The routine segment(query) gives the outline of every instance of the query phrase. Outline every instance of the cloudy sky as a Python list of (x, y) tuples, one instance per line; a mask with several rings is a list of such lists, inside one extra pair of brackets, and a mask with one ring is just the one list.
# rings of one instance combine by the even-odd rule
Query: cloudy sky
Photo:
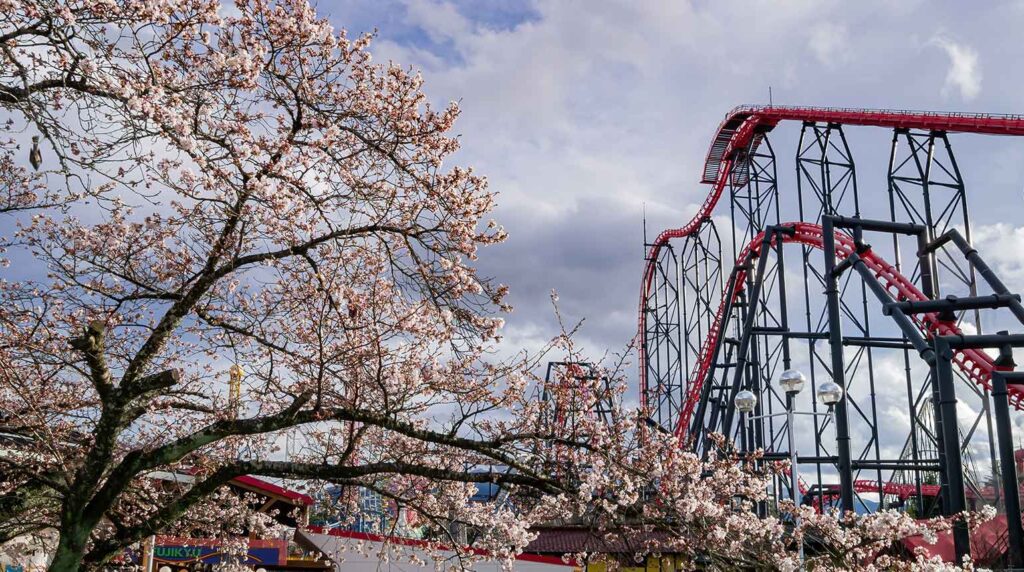
[[(506, 330), (509, 347), (535, 347), (556, 332), (548, 300), (551, 289), (558, 290), (563, 311), (572, 318), (587, 318), (581, 341), (593, 352), (621, 350), (635, 333), (637, 296), (643, 261), (643, 213), (650, 233), (687, 222), (708, 191), (698, 180), (703, 158), (716, 126), (733, 105), (767, 102), (770, 87), (776, 104), (1022, 113), (1024, 47), (1016, 32), (1024, 26), (1024, 2), (977, 3), (904, 1), (820, 2), (536, 0), (521, 2), (502, 0), (321, 0), (319, 10), (350, 32), (378, 31), (374, 57), (421, 69), (429, 96), (440, 105), (456, 99), (464, 112), (456, 128), (464, 146), (457, 159), (487, 175), (501, 198), (496, 217), (510, 232), (509, 242), (481, 254), (483, 272), (511, 285), (515, 311)], [(982, 252), (1019, 292), (1024, 286), (1024, 140), (960, 135), (952, 138), (967, 183), (976, 241)], [(852, 127), (847, 131), (857, 163), (862, 200), (886, 200), (885, 175), (890, 131)], [(793, 157), (799, 126), (782, 125), (772, 134), (779, 165), (783, 211), (794, 209)], [(882, 406), (883, 421), (907, 423), (900, 406)], [(879, 374), (901, 378), (903, 364), (880, 361)], [(898, 404), (901, 389), (883, 389)]]
[[(481, 255), (484, 272), (510, 284), (516, 309), (506, 334), (513, 344), (531, 346), (554, 331), (547, 295), (556, 288), (568, 316), (587, 319), (583, 338), (594, 351), (623, 348), (635, 330), (635, 309), (643, 258), (642, 216), (646, 206), (650, 234), (688, 220), (708, 190), (697, 179), (709, 140), (725, 112), (737, 104), (767, 102), (770, 86), (776, 104), (792, 104), (1024, 113), (1021, 94), (1024, 47), (1015, 33), (1024, 23), (1024, 2), (993, 3), (964, 10), (962, 3), (891, 2), (606, 1), (412, 0), (323, 0), (318, 9), (350, 32), (379, 31), (373, 50), (379, 61), (391, 60), (423, 70), (428, 95), (439, 104), (456, 99), (464, 112), (457, 126), (464, 147), (457, 159), (487, 175), (501, 198), (496, 218), (510, 231), (510, 241)], [(991, 256), (1022, 275), (1018, 258), (1024, 244), (1024, 166), (1024, 141), (963, 136), (953, 141), (972, 192), (971, 208), (978, 225), (1004, 224), (981, 234), (1000, 248)], [(851, 133), (864, 196), (885, 197), (884, 174), (889, 132), (853, 129)], [(780, 171), (791, 170), (795, 125), (778, 128)]]

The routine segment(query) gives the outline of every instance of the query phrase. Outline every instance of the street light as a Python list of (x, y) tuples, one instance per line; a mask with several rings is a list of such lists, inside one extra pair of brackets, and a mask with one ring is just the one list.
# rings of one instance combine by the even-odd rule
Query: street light
[(734, 399), (735, 407), (740, 414), (741, 446), (746, 451), (748, 446), (747, 439), (747, 421), (743, 421), (745, 417), (750, 415), (754, 411), (757, 404), (757, 396), (752, 392), (748, 390), (741, 390), (736, 395)]
[[(785, 415), (788, 423), (788, 442), (790, 454), (790, 479), (791, 497), (796, 509), (802, 504), (802, 500), (799, 485), (798, 454), (795, 441), (794, 418), (797, 414), (814, 416), (821, 415), (828, 416), (832, 413), (800, 412), (794, 411), (794, 399), (803, 389), (806, 384), (806, 378), (803, 373), (797, 370), (786, 370), (779, 377), (778, 384), (787, 396), (785, 413), (770, 414), (750, 417), (748, 421)], [(844, 392), (841, 386), (829, 380), (817, 388), (817, 396), (820, 402), (830, 409), (843, 398)], [(738, 391), (734, 399), (734, 407), (742, 414), (748, 414), (754, 411), (757, 403), (757, 396), (748, 390)], [(799, 527), (801, 521), (794, 511), (794, 526)], [(800, 546), (800, 561), (804, 562), (804, 549), (801, 541)]]
[(757, 403), (757, 398), (755, 394), (748, 390), (742, 390), (737, 393), (734, 400), (736, 408), (740, 413), (748, 414), (754, 411)]
[(827, 407), (831, 407), (840, 401), (844, 394), (843, 388), (831, 380), (820, 385), (817, 390), (817, 396), (820, 402)]
[[(788, 427), (788, 442), (790, 453), (791, 498), (794, 504), (794, 529), (799, 528), (800, 524), (798, 509), (802, 503), (802, 496), (799, 486), (798, 457), (795, 441), (794, 410), (794, 403), (796, 395), (804, 388), (806, 378), (799, 370), (786, 370), (780, 375), (779, 386), (783, 388), (787, 395), (786, 406), (786, 411)], [(802, 540), (799, 545), (800, 562), (804, 563), (804, 548)]]
[[(797, 446), (797, 437), (794, 428), (794, 415), (825, 415), (830, 413), (794, 411), (794, 401), (807, 383), (807, 378), (798, 369), (785, 369), (778, 378), (778, 386), (785, 394), (785, 412), (751, 416), (749, 422), (775, 416), (784, 415), (789, 428), (790, 440), (790, 489), (795, 507), (799, 509), (802, 502), (800, 491), (800, 469), (798, 465)], [(843, 398), (843, 388), (833, 382), (826, 382), (819, 387), (816, 393), (819, 401), (830, 408)], [(740, 414), (753, 412), (758, 403), (758, 397), (752, 392), (744, 390), (736, 393), (733, 402)], [(795, 511), (793, 518), (795, 527), (800, 527), (800, 518)], [(800, 561), (804, 563), (804, 543), (800, 542)]]
[(782, 387), (787, 395), (791, 394), (795, 395), (801, 391), (806, 383), (806, 379), (803, 373), (797, 370), (786, 370), (780, 375), (779, 382), (779, 386)]

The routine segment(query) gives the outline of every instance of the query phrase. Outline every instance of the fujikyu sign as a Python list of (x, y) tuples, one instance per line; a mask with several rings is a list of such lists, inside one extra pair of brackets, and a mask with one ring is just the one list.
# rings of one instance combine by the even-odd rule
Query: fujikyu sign
[(156, 546), (154, 550), (154, 556), (159, 559), (172, 560), (195, 560), (200, 558), (203, 553), (203, 548), (198, 546)]
[[(153, 560), (159, 562), (181, 564), (199, 562), (213, 564), (219, 563), (224, 555), (223, 542), (213, 539), (205, 539), (166, 537), (157, 537), (157, 543), (153, 548)], [(249, 539), (247, 553), (244, 563), (252, 565), (277, 565), (285, 563), (287, 558), (287, 542), (283, 540), (265, 540)]]

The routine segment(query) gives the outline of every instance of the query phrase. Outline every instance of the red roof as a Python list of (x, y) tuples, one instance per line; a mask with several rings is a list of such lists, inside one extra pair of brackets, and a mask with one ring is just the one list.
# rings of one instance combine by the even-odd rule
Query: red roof
[[(420, 539), (407, 538), (393, 535), (383, 535), (346, 530), (338, 528), (327, 529), (321, 526), (308, 526), (305, 530), (309, 533), (325, 535), (349, 539), (384, 543), (415, 548), (434, 548), (442, 550), (450, 550), (450, 547), (438, 543)], [(515, 560), (576, 567), (578, 563), (571, 559), (566, 560), (559, 556), (536, 554), (537, 550), (530, 550), (529, 545), (524, 553), (517, 555)], [(475, 554), (485, 557), (489, 555), (488, 551), (474, 548), (470, 550)]]
[(296, 505), (307, 506), (313, 504), (313, 499), (308, 495), (287, 489), (275, 484), (250, 475), (246, 475), (234, 478), (231, 483), (283, 498)]
[(526, 552), (557, 554), (588, 552), (611, 554), (633, 553), (643, 551), (646, 546), (652, 543), (664, 551), (671, 552), (668, 544), (669, 537), (668, 533), (628, 531), (613, 531), (602, 533), (582, 527), (535, 527), (530, 530), (538, 535), (526, 548)]

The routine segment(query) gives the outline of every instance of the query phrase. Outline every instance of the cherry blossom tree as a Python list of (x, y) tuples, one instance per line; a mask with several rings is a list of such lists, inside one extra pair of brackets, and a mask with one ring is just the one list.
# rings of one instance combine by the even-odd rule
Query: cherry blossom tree
[[(544, 405), (531, 398), (538, 354), (496, 362), (506, 288), (479, 276), (473, 265), (479, 249), (504, 239), (502, 228), (487, 218), (496, 198), (475, 171), (449, 162), (460, 142), (451, 133), (458, 107), (432, 108), (416, 72), (371, 60), (368, 37), (351, 38), (318, 16), (305, 0), (239, 0), (223, 7), (218, 0), (0, 0), (0, 100), (7, 134), (0, 144), (0, 208), (4, 273), (0, 281), (0, 545), (12, 546), (29, 537), (55, 539), (51, 571), (99, 566), (155, 532), (233, 533), (261, 527), (244, 503), (223, 494), (224, 483), (244, 474), (310, 479), (373, 490), (437, 523), (440, 543), (453, 522), (477, 531), (473, 547), (507, 560), (529, 542), (532, 523), (583, 518), (601, 530), (660, 529), (683, 555), (724, 559), (741, 547), (743, 562), (782, 566), (794, 563), (793, 537), (777, 519), (761, 519), (732, 499), (763, 496), (767, 474), (727, 456), (706, 461), (680, 451), (673, 438), (636, 431), (636, 419), (616, 406), (612, 421), (583, 415), (570, 434), (545, 421)], [(929, 527), (890, 516), (840, 527), (832, 517), (809, 512), (803, 521), (844, 547), (867, 546), (860, 559), (901, 534)], [(621, 371), (610, 386), (575, 386), (565, 397), (585, 412), (599, 401), (621, 403)], [(478, 482), (494, 482), (510, 492), (509, 501), (497, 507), (469, 502)], [(569, 331), (554, 336), (553, 348), (575, 356)], [(152, 477), (159, 471), (191, 476), (172, 487)], [(279, 451), (285, 432), (301, 443), (300, 451)]]
[[(12, 133), (39, 133), (39, 173), (28, 169), (15, 140), (3, 147), (7, 212), (36, 208), (14, 219), (5, 243), (15, 279), (2, 283), (2, 430), (32, 445), (5, 458), (5, 538), (56, 525), (61, 533), (52, 569), (75, 569), (82, 561), (101, 562), (137, 540), (180, 521), (190, 509), (237, 475), (317, 476), (345, 483), (389, 474), (460, 483), (487, 478), (555, 490), (554, 485), (511, 457), (515, 436), (468, 439), (474, 418), (514, 403), (514, 379), (505, 393), (492, 390), (510, 370), (480, 360), (497, 336), (504, 289), (478, 277), (471, 265), (478, 247), (502, 240), (503, 231), (484, 219), (495, 197), (470, 169), (442, 164), (459, 144), (448, 134), (458, 108), (432, 109), (421, 92), (420, 76), (392, 65), (374, 65), (366, 49), (369, 38), (348, 39), (301, 2), (238, 2), (229, 10), (215, 1), (160, 2), (3, 2), (3, 46), (1, 100), (10, 115)], [(304, 425), (319, 457), (284, 461), (272, 455), (275, 431)], [(188, 470), (198, 481), (183, 491), (163, 491), (145, 476), (156, 470)], [(229, 399), (224, 374), (232, 363), (244, 368), (245, 399)], [(467, 472), (476, 457), (518, 469), (492, 478)], [(437, 426), (426, 413), (451, 408)]]

